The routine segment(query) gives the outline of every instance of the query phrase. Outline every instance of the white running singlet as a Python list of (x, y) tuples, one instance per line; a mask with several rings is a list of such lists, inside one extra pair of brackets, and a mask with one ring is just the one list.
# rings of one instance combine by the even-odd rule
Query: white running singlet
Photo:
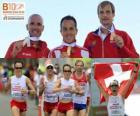
[(20, 77), (12, 76), (11, 79), (11, 92), (12, 98), (21, 100), (25, 100), (27, 96), (27, 94), (23, 94), (21, 93), (21, 89), (24, 89), (22, 88), (27, 89), (26, 80), (27, 77), (23, 75)]
[(124, 116), (124, 105), (123, 98), (119, 95), (115, 96), (109, 96), (107, 108), (108, 110), (108, 115), (111, 116)]

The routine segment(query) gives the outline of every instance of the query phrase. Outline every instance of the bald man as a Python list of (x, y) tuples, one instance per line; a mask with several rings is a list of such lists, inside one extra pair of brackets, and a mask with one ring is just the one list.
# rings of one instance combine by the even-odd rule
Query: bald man
[(47, 43), (44, 41), (40, 40), (40, 37), (44, 29), (43, 21), (42, 17), (38, 14), (33, 14), (29, 17), (28, 22), (28, 24), (26, 26), (27, 29), (29, 34), (28, 36), (21, 40), (13, 42), (8, 49), (7, 54), (6, 52), (5, 58), (9, 59), (12, 58), (47, 58), (48, 56), (49, 51), (50, 51), (47, 46)]

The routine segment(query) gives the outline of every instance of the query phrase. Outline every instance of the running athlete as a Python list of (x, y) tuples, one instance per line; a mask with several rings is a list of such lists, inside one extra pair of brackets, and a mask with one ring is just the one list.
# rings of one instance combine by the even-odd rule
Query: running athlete
[(74, 105), (74, 116), (86, 116), (87, 102), (87, 98), (89, 86), (88, 80), (87, 76), (84, 71), (84, 62), (81, 60), (76, 60), (75, 65), (75, 72), (73, 74), (73, 76), (72, 76), (75, 81), (76, 81), (83, 91), (83, 95), (75, 94), (73, 99)]
[[(12, 115), (15, 116), (26, 116), (27, 106), (26, 100), (27, 94), (35, 94), (35, 90), (28, 77), (27, 77), (22, 74), (23, 64), (21, 61), (16, 61), (14, 64), (14, 71), (15, 75), (10, 78), (6, 86), (5, 85), (5, 90), (7, 90), (11, 88), (11, 93), (12, 99), (10, 103), (11, 105)], [(29, 91), (28, 89), (29, 87)]]
[(131, 77), (126, 84), (126, 85), (121, 93), (118, 93), (119, 89), (119, 84), (117, 80), (114, 80), (111, 82), (109, 87), (112, 93), (112, 95), (110, 95), (103, 89), (104, 88), (100, 85), (101, 84), (96, 81), (99, 88), (101, 92), (104, 96), (106, 101), (107, 101), (107, 105), (108, 115), (111, 116), (123, 116), (125, 115), (124, 108), (124, 102), (126, 94), (129, 88), (129, 87), (133, 81), (136, 74), (138, 70), (137, 65), (138, 64), (136, 64), (134, 69), (131, 75)]
[[(71, 116), (75, 115), (72, 113), (74, 113), (73, 106), (73, 93), (77, 93), (78, 91), (76, 89), (76, 84), (74, 80), (72, 79), (71, 78), (71, 66), (69, 64), (65, 64), (63, 67), (63, 69), (64, 77), (57, 81), (56, 87), (54, 88), (54, 92), (59, 92), (59, 98), (58, 109), (57, 107), (58, 111), (58, 115), (61, 116)], [(80, 91), (79, 89), (79, 94), (82, 94), (82, 90)]]
[(47, 64), (46, 67), (46, 76), (45, 74), (44, 78), (41, 79), (40, 88), (40, 95), (42, 95), (44, 91), (44, 109), (43, 107), (45, 115), (46, 116), (50, 116), (48, 115), (53, 116), (57, 116), (57, 109), (58, 99), (58, 95), (57, 93), (53, 93), (53, 90), (57, 81), (57, 75), (54, 75), (54, 68), (53, 64)]

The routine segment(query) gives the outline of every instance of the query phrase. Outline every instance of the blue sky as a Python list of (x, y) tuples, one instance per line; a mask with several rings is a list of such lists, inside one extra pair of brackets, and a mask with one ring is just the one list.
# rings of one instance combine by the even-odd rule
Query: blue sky
[[(43, 33), (41, 37), (41, 39), (47, 42), (49, 48), (51, 49), (61, 44), (62, 40), (62, 38), (60, 34), (60, 22), (61, 18), (67, 15), (71, 15), (75, 17), (78, 23), (78, 27), (77, 44), (81, 45), (82, 46), (86, 37), (89, 32), (94, 30), (100, 26), (100, 25), (97, 14), (97, 5), (103, 0), (0, 0), (0, 5), (2, 5), (2, 2), (24, 2), (26, 6), (25, 13), (25, 20), (21, 21), (3, 21), (0, 16), (0, 36), (1, 40), (0, 45), (1, 46), (0, 51), (0, 57), (3, 58), (11, 42), (21, 39), (22, 39), (29, 34), (26, 30), (25, 26), (27, 22), (28, 17), (32, 14), (37, 13), (43, 16), (45, 28)], [(137, 51), (138, 52), (140, 53), (140, 49), (139, 40), (140, 34), (139, 30), (140, 26), (140, 14), (139, 16), (140, 5), (139, 7), (140, 1), (138, 0), (109, 0), (114, 3), (116, 10), (116, 15), (114, 21), (115, 26), (119, 29), (124, 30), (129, 33), (129, 34), (132, 38), (134, 44)], [(0, 6), (0, 15), (2, 10)]]

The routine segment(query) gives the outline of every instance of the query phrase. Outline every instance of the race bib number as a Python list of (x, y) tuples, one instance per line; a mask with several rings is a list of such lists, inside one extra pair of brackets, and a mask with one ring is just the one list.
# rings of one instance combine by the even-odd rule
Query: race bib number
[(12, 93), (12, 98), (20, 99), (24, 99), (25, 97), (23, 94), (19, 93)]
[(113, 110), (112, 109), (111, 114), (117, 116), (115, 115), (120, 116), (121, 116), (121, 112), (118, 110)]
[(121, 116), (121, 109), (120, 111), (121, 107), (117, 106), (112, 106), (114, 107), (110, 107), (111, 113), (113, 115)]
[(63, 95), (63, 99), (72, 99), (72, 94), (68, 92), (65, 92)]
[(56, 96), (58, 95), (55, 95), (51, 94), (53, 95), (48, 95), (46, 96), (46, 100), (52, 102), (57, 102), (58, 97)]

